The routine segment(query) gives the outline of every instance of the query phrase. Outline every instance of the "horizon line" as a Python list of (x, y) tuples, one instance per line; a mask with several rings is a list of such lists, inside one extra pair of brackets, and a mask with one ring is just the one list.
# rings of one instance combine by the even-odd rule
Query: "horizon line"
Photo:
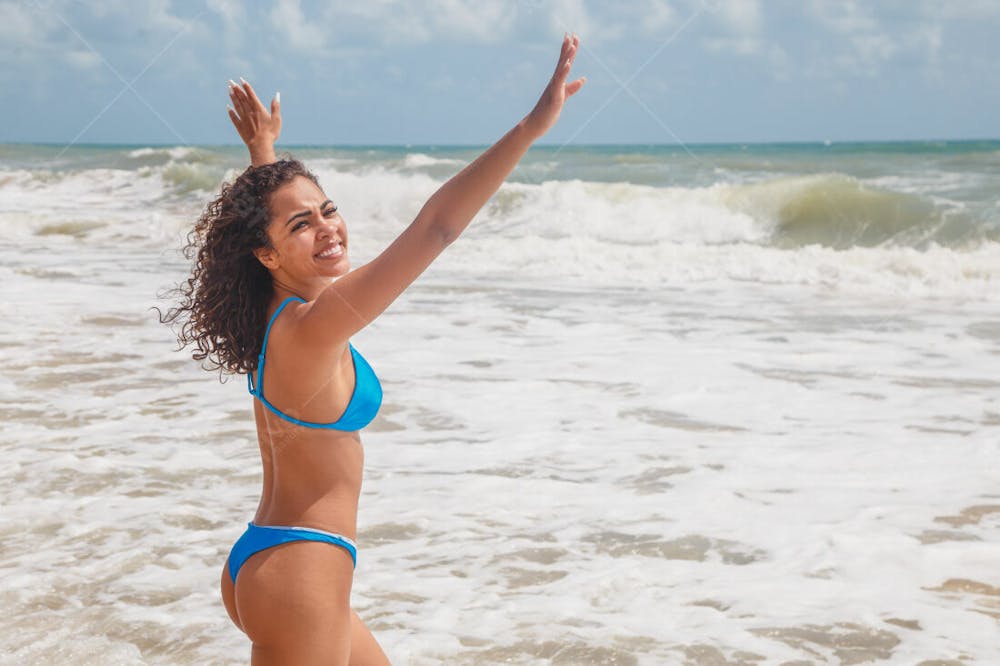
[[(819, 145), (823, 146), (869, 144), (1000, 142), (1000, 137), (972, 137), (966, 138), (860, 139), (836, 140), (832, 139), (812, 140), (751, 140), (729, 141), (694, 141), (683, 144), (676, 142), (605, 142), (577, 143), (566, 145), (557, 142), (549, 143), (534, 143), (531, 147), (564, 149), (598, 147), (658, 147), (709, 146)], [(467, 148), (488, 147), (493, 143), (454, 143), (432, 142), (422, 143), (407, 142), (403, 143), (300, 143), (278, 144), (274, 149), (323, 148), (395, 148), (404, 147), (439, 148)], [(78, 142), (70, 148), (83, 147), (139, 147), (162, 148), (197, 147), (246, 148), (243, 143), (212, 143), (100, 142)], [(59, 141), (0, 141), (2, 146), (30, 146), (65, 147), (67, 143)]]

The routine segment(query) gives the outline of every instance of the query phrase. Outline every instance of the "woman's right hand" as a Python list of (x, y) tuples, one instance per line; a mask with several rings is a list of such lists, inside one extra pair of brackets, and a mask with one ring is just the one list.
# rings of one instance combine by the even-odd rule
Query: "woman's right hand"
[(276, 161), (274, 146), (281, 132), (280, 93), (271, 101), (270, 113), (260, 101), (250, 84), (241, 78), (242, 86), (229, 81), (229, 94), (234, 106), (228, 109), (229, 116), (241, 138), (250, 151), (252, 165), (256, 167)]
[(576, 55), (579, 43), (579, 37), (574, 34), (565, 36), (555, 71), (547, 86), (536, 105), (524, 120), (525, 124), (536, 138), (541, 137), (554, 125), (560, 114), (566, 99), (580, 90), (586, 81), (584, 76), (567, 84), (566, 81)]

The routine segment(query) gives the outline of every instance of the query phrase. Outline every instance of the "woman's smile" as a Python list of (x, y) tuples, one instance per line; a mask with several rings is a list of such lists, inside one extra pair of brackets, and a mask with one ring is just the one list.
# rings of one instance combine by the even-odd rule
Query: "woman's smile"
[(343, 244), (339, 241), (327, 246), (324, 250), (314, 256), (322, 260), (335, 260), (340, 258), (343, 254), (344, 249)]

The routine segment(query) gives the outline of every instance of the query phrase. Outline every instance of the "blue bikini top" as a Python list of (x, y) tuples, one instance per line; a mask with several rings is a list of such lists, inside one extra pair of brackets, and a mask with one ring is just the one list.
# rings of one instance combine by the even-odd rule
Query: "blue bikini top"
[(251, 373), (247, 374), (249, 393), (260, 399), (263, 404), (281, 418), (306, 427), (354, 431), (362, 429), (374, 419), (380, 407), (383, 395), (380, 383), (372, 368), (360, 353), (349, 343), (355, 374), (355, 385), (352, 395), (343, 415), (335, 422), (326, 424), (303, 421), (285, 414), (264, 398), (262, 391), (262, 382), (267, 342), (271, 327), (279, 314), (290, 301), (295, 300), (305, 303), (305, 300), (296, 296), (291, 296), (283, 301), (276, 310), (268, 324), (259, 356), (255, 387), (251, 380)]

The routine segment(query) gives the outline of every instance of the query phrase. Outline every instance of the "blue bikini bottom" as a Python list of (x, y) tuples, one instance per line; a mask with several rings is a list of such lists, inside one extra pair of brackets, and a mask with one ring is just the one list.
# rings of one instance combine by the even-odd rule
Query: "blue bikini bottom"
[(325, 542), (344, 548), (350, 555), (356, 568), (357, 556), (357, 547), (354, 541), (344, 536), (314, 528), (291, 526), (271, 526), (255, 525), (252, 521), (247, 523), (247, 529), (232, 547), (228, 557), (228, 569), (234, 585), (240, 568), (255, 553), (277, 545), (297, 541), (312, 541)]

